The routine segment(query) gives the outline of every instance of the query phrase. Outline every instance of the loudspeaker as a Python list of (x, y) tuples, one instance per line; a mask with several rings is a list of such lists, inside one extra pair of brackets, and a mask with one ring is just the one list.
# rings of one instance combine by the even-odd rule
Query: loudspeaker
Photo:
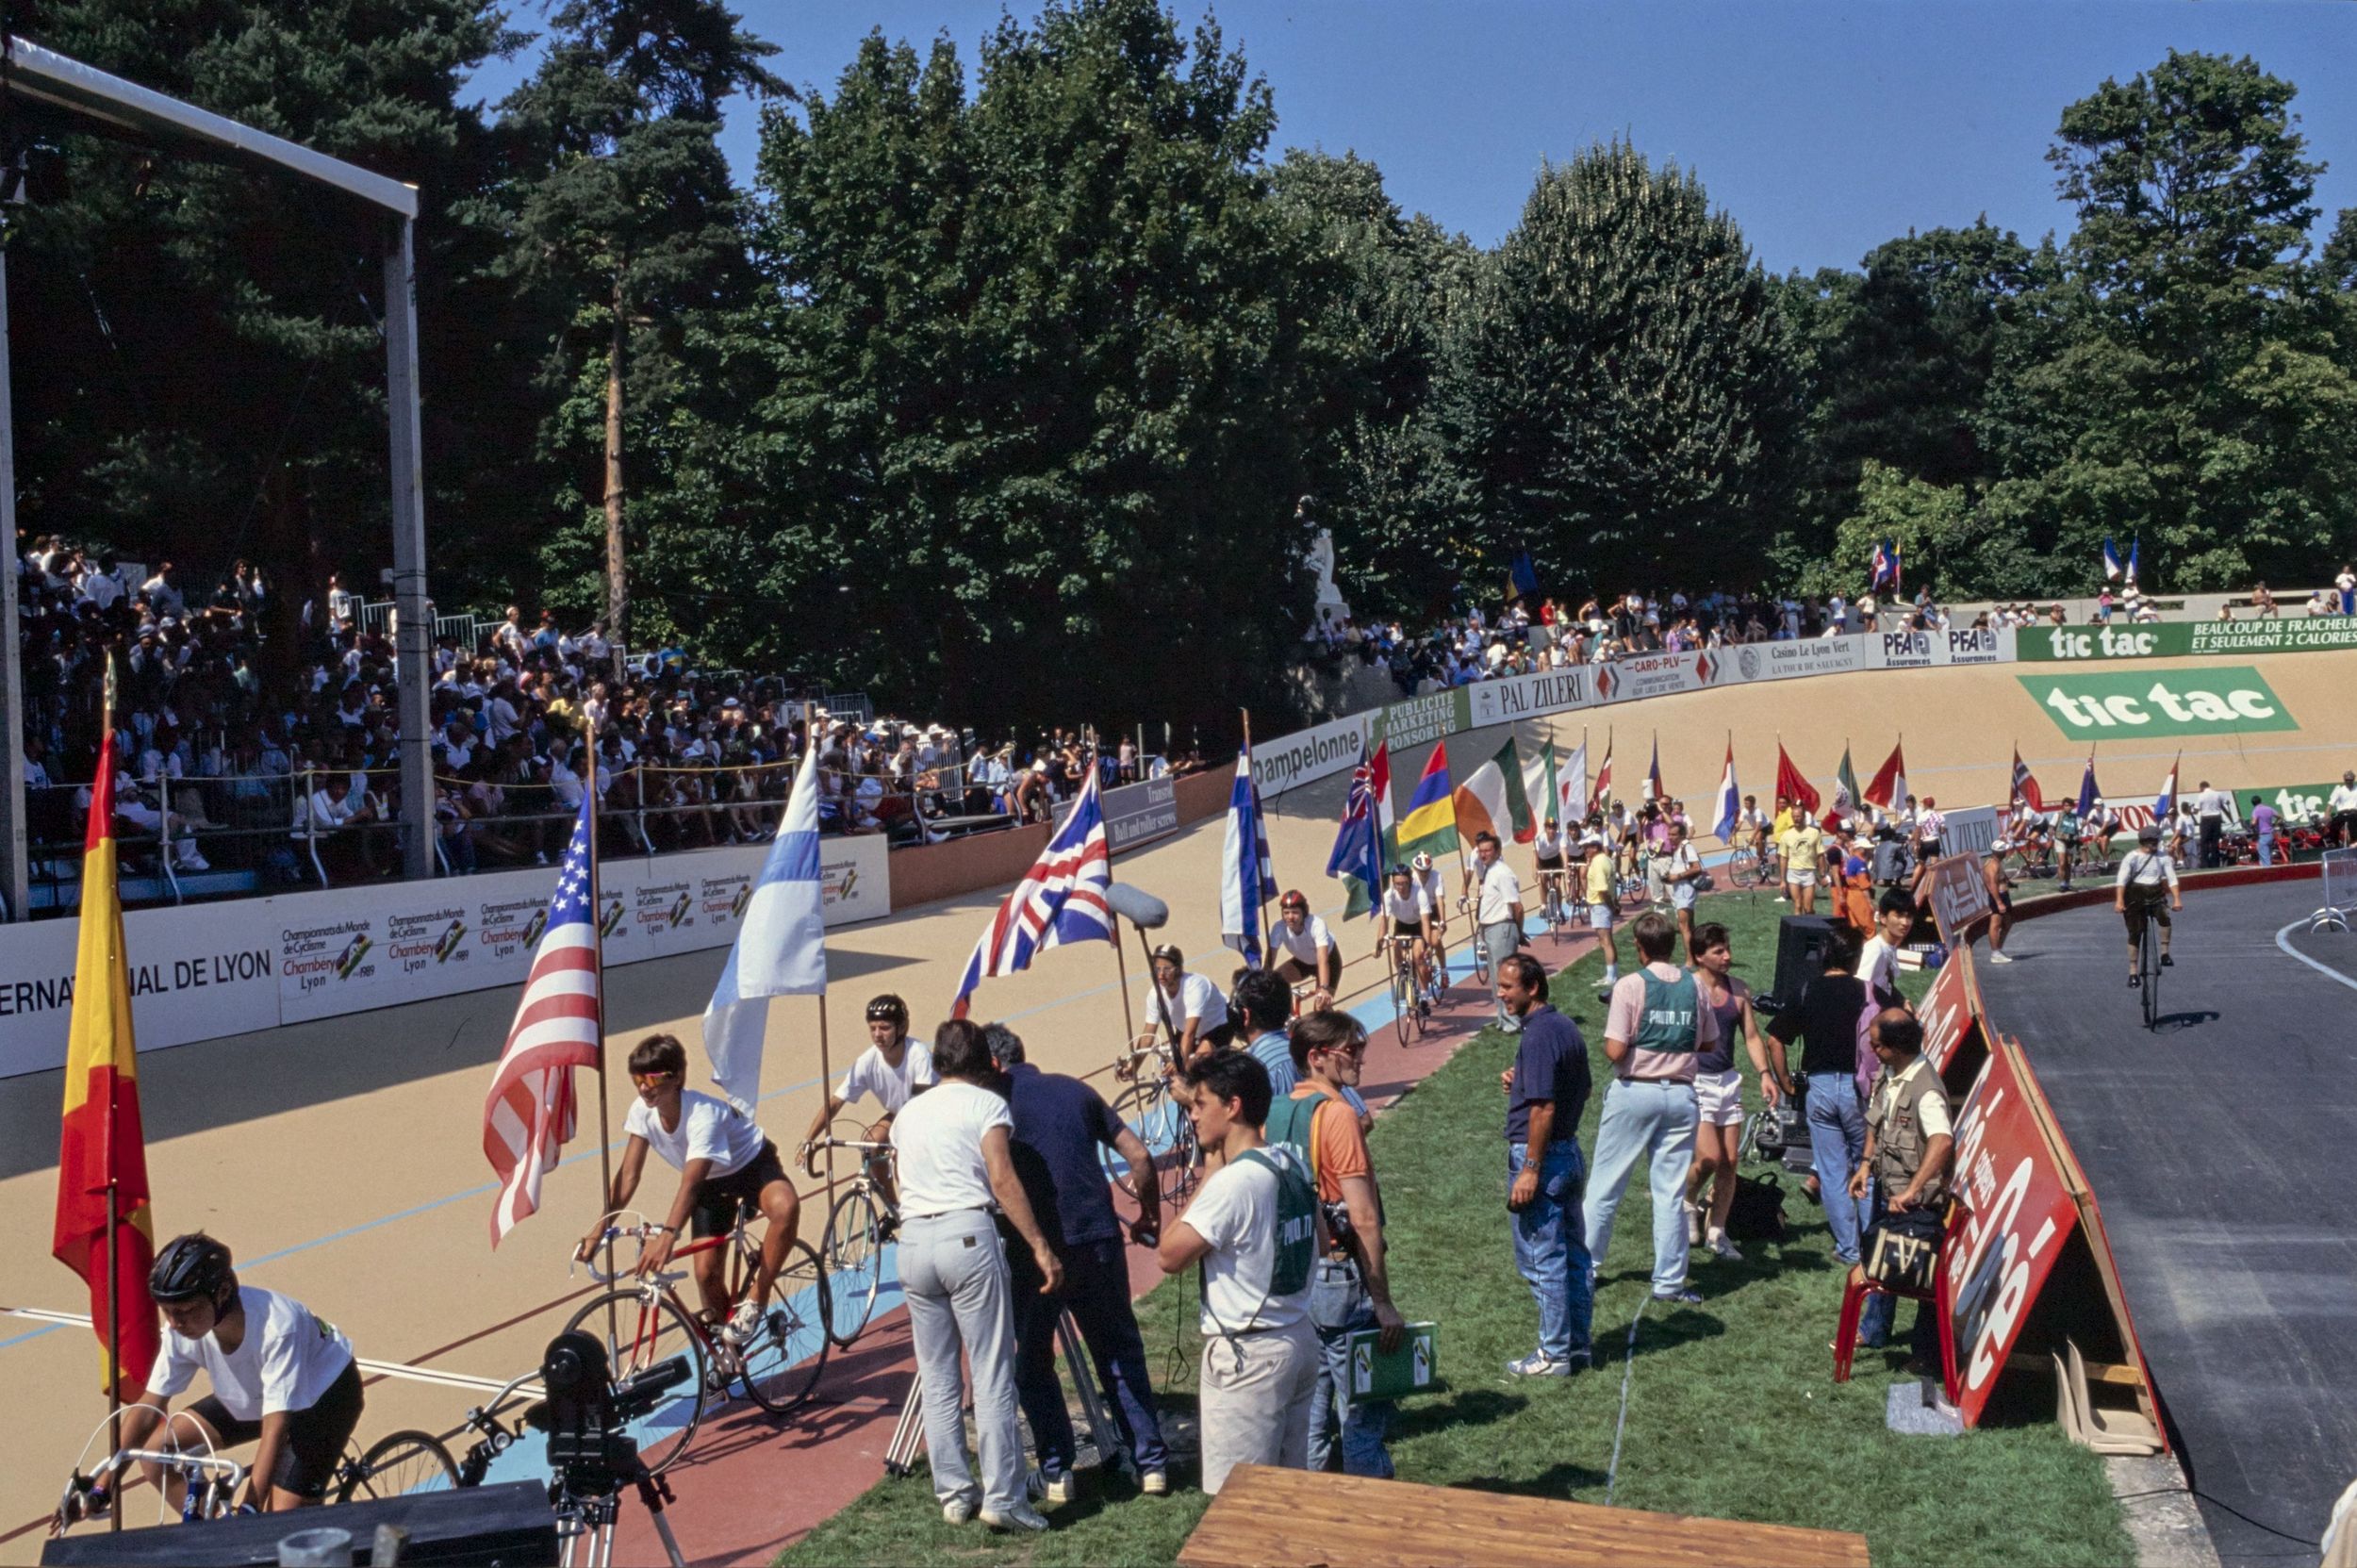
[(1824, 953), (1842, 933), (1833, 919), (1825, 916), (1788, 915), (1781, 918), (1773, 986), (1770, 994), (1757, 999), (1755, 1006), (1771, 1014), (1796, 1003), (1807, 981), (1823, 972)]
[(560, 1557), (555, 1520), (545, 1482), (521, 1481), (271, 1514), (244, 1515), (191, 1525), (170, 1525), (81, 1535), (45, 1542), (39, 1561), (47, 1564), (190, 1565), (199, 1568), (276, 1563), (278, 1541), (304, 1530), (332, 1527), (351, 1533), (355, 1563), (368, 1563), (377, 1525), (390, 1523), (410, 1532), (401, 1559), (404, 1564), (552, 1564)]

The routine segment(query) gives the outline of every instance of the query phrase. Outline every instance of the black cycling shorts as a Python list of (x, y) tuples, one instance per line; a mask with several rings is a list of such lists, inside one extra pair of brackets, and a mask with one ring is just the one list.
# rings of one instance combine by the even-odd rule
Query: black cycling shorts
[(2124, 916), (2129, 941), (2133, 944), (2142, 942), (2148, 917), (2167, 929), (2172, 925), (2165, 889), (2159, 888), (2146, 889), (2134, 883), (2126, 889)]
[[(314, 1404), (301, 1411), (288, 1412), (286, 1437), (267, 1482), (271, 1487), (309, 1498), (324, 1496), (358, 1422), (363, 1407), (362, 1380), (355, 1363), (349, 1363)], [(240, 1420), (230, 1415), (216, 1395), (208, 1395), (188, 1408), (213, 1428), (225, 1448), (259, 1441), (261, 1422)]]
[(690, 1235), (701, 1238), (725, 1234), (734, 1224), (741, 1205), (750, 1205), (758, 1211), (760, 1195), (771, 1182), (788, 1180), (774, 1142), (766, 1141), (760, 1152), (742, 1167), (722, 1177), (709, 1178), (699, 1187), (690, 1219)]

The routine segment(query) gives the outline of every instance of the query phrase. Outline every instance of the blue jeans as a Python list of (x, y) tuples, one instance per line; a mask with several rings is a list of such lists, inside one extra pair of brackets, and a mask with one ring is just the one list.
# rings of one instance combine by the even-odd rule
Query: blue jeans
[[(1539, 1351), (1555, 1360), (1589, 1357), (1593, 1298), (1590, 1264), (1578, 1206), (1585, 1177), (1584, 1161), (1575, 1137), (1550, 1142), (1541, 1156), (1539, 1190), (1531, 1204), (1511, 1213), (1516, 1267), (1529, 1284), (1539, 1311)], [(1509, 1144), (1509, 1180), (1531, 1163), (1525, 1144)]]
[[(1862, 1348), (1883, 1348), (1888, 1342), (1895, 1319), (1899, 1297), (1878, 1293), (1867, 1296), (1861, 1313), (1857, 1344)], [(1908, 1338), (1910, 1355), (1929, 1360), (1939, 1355), (1935, 1304), (1919, 1302)], [(1886, 1213), (1879, 1182), (1870, 1184), (1866, 1222), (1870, 1227)]]
[(1863, 1218), (1862, 1206), (1849, 1196), (1849, 1180), (1862, 1160), (1866, 1131), (1854, 1076), (1848, 1072), (1807, 1074), (1806, 1114), (1813, 1160), (1826, 1218), (1833, 1235), (1836, 1260), (1844, 1264), (1857, 1263)]
[(1068, 1310), (1090, 1355), (1110, 1418), (1121, 1428), (1141, 1472), (1167, 1469), (1168, 1458), (1149, 1386), (1146, 1352), (1131, 1304), (1124, 1245), (1118, 1239), (1065, 1246), (1059, 1253), (1066, 1270), (1063, 1291), (1053, 1297), (1038, 1294), (1039, 1277), (1026, 1250), (1011, 1256), (1015, 1318), (1017, 1395), (1032, 1434), (1039, 1468), (1047, 1475), (1069, 1475), (1075, 1464), (1076, 1440), (1058, 1368), (1057, 1321)]
[(2260, 866), (2265, 867), (2271, 867), (2274, 863), (2275, 835), (2271, 833), (2265, 833), (2257, 835), (2257, 847)]
[(1394, 1472), (1385, 1442), (1395, 1406), (1392, 1401), (1350, 1399), (1350, 1335), (1356, 1330), (1376, 1327), (1374, 1305), (1354, 1262), (1327, 1260), (1317, 1263), (1310, 1293), (1310, 1317), (1320, 1343), (1320, 1368), (1310, 1401), (1308, 1462), (1310, 1471), (1327, 1470), (1338, 1446), (1343, 1474), (1390, 1479)]
[(1685, 1288), (1690, 1246), (1682, 1204), (1692, 1163), (1698, 1112), (1692, 1082), (1615, 1081), (1607, 1089), (1600, 1120), (1594, 1175), (1585, 1203), (1586, 1246), (1599, 1263), (1607, 1258), (1617, 1210), (1639, 1159), (1649, 1158), (1654, 1246), (1653, 1292), (1664, 1296)]

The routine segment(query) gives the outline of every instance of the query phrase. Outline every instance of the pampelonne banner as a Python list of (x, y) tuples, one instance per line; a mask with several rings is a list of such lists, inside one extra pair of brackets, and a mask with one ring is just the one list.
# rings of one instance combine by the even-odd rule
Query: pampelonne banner
[[(125, 916), (136, 1028), (142, 1051), (521, 982), (543, 926), (557, 870), (537, 867), (479, 876), (290, 894), (228, 903), (130, 912)], [(602, 862), (601, 922), (607, 964), (618, 965), (725, 946), (733, 940), (768, 846), (760, 844)], [(48, 1070), (63, 1064), (73, 986), (75, 922), (52, 920), (0, 927), (0, 1078)], [(890, 913), (889, 856), (882, 834), (821, 840), (823, 916), (831, 927), (881, 917)]]

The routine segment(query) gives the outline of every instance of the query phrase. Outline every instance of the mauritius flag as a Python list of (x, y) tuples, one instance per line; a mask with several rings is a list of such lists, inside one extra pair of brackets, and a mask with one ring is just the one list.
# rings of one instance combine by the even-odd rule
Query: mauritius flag
[(1418, 851), (1442, 852), (1459, 849), (1459, 842), (1444, 741), (1436, 742), (1406, 812), (1400, 817), (1396, 829), (1396, 851), (1403, 860)]
[[(107, 714), (92, 789), (81, 884), (78, 946), (66, 1067), (53, 1255), (84, 1279), (91, 1293), (92, 1324), (105, 1356), (111, 1343), (109, 1311), (119, 1329), (121, 1366), (106, 1362), (102, 1386), (137, 1399), (159, 1352), (158, 1316), (146, 1284), (154, 1258), (154, 1235), (137, 1078), (130, 985), (118, 880), (118, 850), (112, 826), (116, 769), (111, 721), (112, 671), (109, 664)], [(108, 1301), (108, 1253), (115, 1258), (116, 1286)], [(110, 1224), (109, 1190), (115, 1198)]]

